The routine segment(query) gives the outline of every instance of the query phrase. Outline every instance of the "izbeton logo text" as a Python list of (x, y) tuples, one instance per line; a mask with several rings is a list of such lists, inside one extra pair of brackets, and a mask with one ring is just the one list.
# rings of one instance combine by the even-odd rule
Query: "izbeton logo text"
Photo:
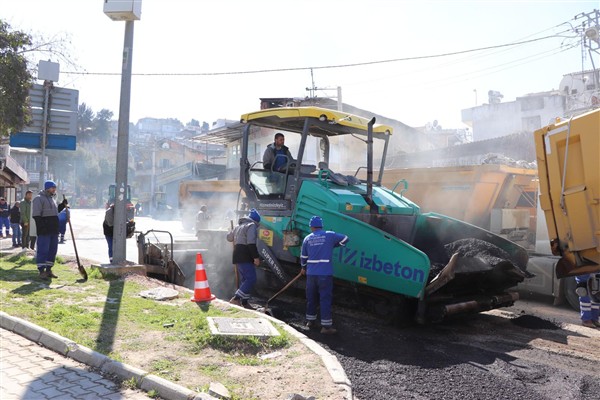
[(345, 247), (340, 250), (339, 255), (339, 262), (355, 266), (359, 268), (376, 272), (391, 276), (401, 277), (406, 280), (423, 283), (425, 280), (425, 275), (424, 271), (408, 266), (399, 264), (400, 261), (392, 262), (379, 258), (377, 254), (368, 255), (362, 250), (359, 254), (358, 251), (351, 248)]

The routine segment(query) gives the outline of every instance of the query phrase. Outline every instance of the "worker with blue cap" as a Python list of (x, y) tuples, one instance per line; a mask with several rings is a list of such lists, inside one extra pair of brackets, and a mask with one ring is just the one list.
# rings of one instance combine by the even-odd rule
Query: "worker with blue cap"
[(236, 227), (227, 234), (227, 240), (234, 243), (233, 258), (233, 263), (237, 265), (237, 268), (241, 276), (241, 283), (234, 296), (230, 299), (230, 303), (250, 309), (254, 309), (249, 303), (250, 295), (257, 281), (257, 276), (255, 268), (260, 264), (260, 260), (258, 250), (256, 245), (258, 235), (257, 228), (261, 219), (260, 215), (256, 209), (251, 209), (248, 216), (240, 218)]
[(306, 286), (307, 306), (306, 313), (307, 327), (311, 328), (316, 325), (317, 313), (317, 304), (320, 304), (321, 324), (321, 334), (336, 334), (336, 329), (332, 327), (333, 323), (331, 310), (333, 294), (333, 266), (332, 259), (334, 247), (344, 246), (349, 240), (348, 236), (331, 231), (324, 231), (322, 218), (314, 215), (310, 220), (309, 225), (312, 233), (305, 237), (301, 250), (301, 259), (302, 273), (306, 275)]
[(52, 278), (58, 278), (52, 271), (56, 256), (58, 247), (59, 224), (58, 209), (56, 202), (54, 198), (56, 194), (56, 185), (54, 181), (49, 180), (44, 183), (44, 189), (39, 192), (38, 196), (33, 199), (32, 204), (32, 217), (35, 221), (37, 236), (37, 242), (36, 262), (39, 273), (39, 277), (44, 280)]

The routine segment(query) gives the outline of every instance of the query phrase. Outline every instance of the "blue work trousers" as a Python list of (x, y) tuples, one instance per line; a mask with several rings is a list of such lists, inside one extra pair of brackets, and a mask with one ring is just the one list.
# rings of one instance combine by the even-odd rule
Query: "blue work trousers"
[(105, 236), (108, 246), (108, 250), (109, 260), (112, 264), (113, 256), (113, 236)]
[[(593, 302), (589, 296), (579, 297), (580, 307), (580, 313), (582, 321), (590, 321), (588, 320), (598, 321), (600, 314), (600, 303)], [(584, 275), (576, 276), (575, 278), (577, 283), (587, 283), (590, 277), (590, 274), (586, 274)]]
[(11, 223), (12, 233), (12, 242), (13, 246), (21, 245), (22, 235), (21, 231), (21, 227), (19, 223)]
[(245, 263), (237, 263), (238, 271), (241, 276), (241, 284), (239, 288), (235, 293), (235, 296), (239, 298), (244, 302), (248, 301), (253, 288), (256, 283), (257, 279), (256, 269), (254, 264), (250, 262)]
[(57, 252), (58, 246), (58, 234), (53, 234), (51, 235), (39, 235), (36, 242), (37, 246), (36, 261), (37, 267), (40, 272), (44, 271), (50, 271), (54, 264)]
[(330, 275), (307, 275), (306, 288), (307, 305), (306, 318), (309, 321), (315, 321), (317, 318), (317, 305), (320, 304), (321, 326), (328, 327), (333, 324), (331, 307), (332, 309), (333, 287), (333, 277)]
[(2, 233), (2, 229), (4, 226), (5, 230), (5, 235), (9, 235), (10, 233), (10, 222), (9, 217), (0, 217), (0, 234)]

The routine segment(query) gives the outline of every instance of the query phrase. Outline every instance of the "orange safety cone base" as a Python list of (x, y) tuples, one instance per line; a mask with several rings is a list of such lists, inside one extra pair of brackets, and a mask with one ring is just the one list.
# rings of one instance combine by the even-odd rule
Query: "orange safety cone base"
[(190, 301), (195, 302), (209, 302), (217, 298), (215, 297), (217, 296), (210, 294), (210, 297), (206, 298), (198, 298), (198, 299), (194, 297), (191, 298)]

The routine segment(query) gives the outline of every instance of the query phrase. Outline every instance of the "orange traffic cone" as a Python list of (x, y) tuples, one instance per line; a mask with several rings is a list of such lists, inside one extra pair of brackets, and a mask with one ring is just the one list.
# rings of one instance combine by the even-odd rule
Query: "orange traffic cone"
[(211, 293), (206, 274), (205, 268), (204, 267), (201, 253), (197, 253), (196, 258), (196, 265), (195, 280), (194, 295), (191, 299), (191, 301), (198, 302), (208, 302), (214, 300), (216, 297), (213, 295)]

